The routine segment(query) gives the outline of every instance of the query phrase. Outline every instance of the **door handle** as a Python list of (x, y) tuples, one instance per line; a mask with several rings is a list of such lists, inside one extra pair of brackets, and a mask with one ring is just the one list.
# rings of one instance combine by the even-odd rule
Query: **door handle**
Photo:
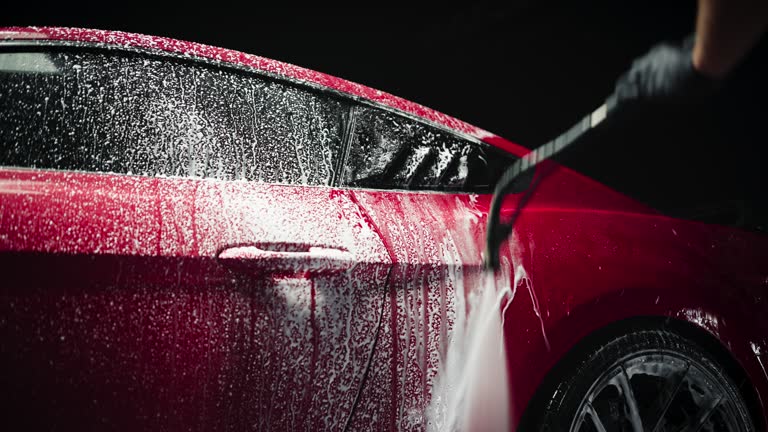
[(280, 243), (265, 243), (253, 245), (241, 245), (223, 248), (217, 255), (218, 261), (223, 265), (234, 269), (281, 274), (322, 274), (335, 273), (347, 270), (353, 267), (355, 263), (354, 255), (345, 249), (325, 246), (278, 242)]

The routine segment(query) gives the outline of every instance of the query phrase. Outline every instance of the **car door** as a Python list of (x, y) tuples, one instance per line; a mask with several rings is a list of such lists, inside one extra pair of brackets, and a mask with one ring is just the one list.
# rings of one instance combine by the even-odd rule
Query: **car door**
[[(476, 141), (395, 112), (368, 106), (360, 106), (355, 111), (354, 130), (343, 178), (378, 228), (393, 257), (394, 265), (389, 280), (388, 301), (370, 375), (354, 417), (353, 427), (362, 427), (376, 417), (376, 430), (412, 430), (427, 427), (426, 412), (431, 399), (436, 375), (446, 356), (450, 341), (457, 339), (469, 306), (469, 297), (483, 289), (482, 251), (485, 244), (485, 224), (491, 196), (489, 192), (503, 169), (514, 157)], [(511, 284), (514, 272), (508, 249), (501, 253), (504, 266), (500, 282)], [(514, 197), (503, 210), (506, 217), (514, 206)]]
[(0, 54), (0, 313), (0, 381), (3, 387), (1, 424), (28, 429), (192, 429), (196, 430), (251, 429), (310, 430), (343, 428), (365, 374), (381, 316), (385, 281), (391, 261), (382, 241), (349, 192), (331, 187), (349, 114), (345, 102), (314, 91), (244, 71), (153, 53), (53, 45), (5, 46)]

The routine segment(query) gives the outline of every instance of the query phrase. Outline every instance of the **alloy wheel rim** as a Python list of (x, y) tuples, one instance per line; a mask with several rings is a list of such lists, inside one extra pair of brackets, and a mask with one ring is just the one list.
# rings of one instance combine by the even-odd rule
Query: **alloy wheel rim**
[(717, 378), (707, 371), (702, 362), (679, 353), (663, 350), (636, 353), (617, 362), (603, 373), (590, 388), (582, 400), (570, 427), (570, 432), (602, 432), (625, 431), (640, 432), (651, 431), (655, 432), (678, 431), (736, 432), (745, 430), (740, 412), (722, 378)]

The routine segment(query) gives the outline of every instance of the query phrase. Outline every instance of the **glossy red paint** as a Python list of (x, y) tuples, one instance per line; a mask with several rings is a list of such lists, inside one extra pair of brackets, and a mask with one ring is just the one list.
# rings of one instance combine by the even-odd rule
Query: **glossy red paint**
[[(361, 384), (379, 322), (386, 277), (391, 264), (388, 253), (346, 191), (261, 185), (245, 182), (222, 182), (44, 171), (0, 169), (0, 266), (3, 276), (0, 306), (1, 370), (14, 372), (12, 381), (5, 375), (2, 408), (16, 414), (20, 427), (45, 429), (53, 424), (64, 429), (115, 428), (126, 430), (167, 428), (213, 430), (257, 427), (289, 430), (341, 428), (350, 414), (357, 389)], [(352, 256), (354, 267), (334, 269), (324, 265), (321, 273), (295, 263), (308, 261), (300, 245), (324, 245), (326, 249), (342, 251), (329, 257)], [(232, 260), (233, 253), (255, 249), (276, 263), (267, 275), (247, 256)], [(292, 212), (308, 206), (312, 211)]]
[[(0, 264), (4, 277), (0, 310), (1, 370), (14, 372), (13, 388), (0, 403), (27, 417), (29, 424), (52, 419), (63, 425), (127, 429), (336, 428), (394, 430), (424, 426), (423, 412), (462, 297), (481, 288), (482, 254), (489, 195), (481, 195), (270, 186), (242, 183), (4, 169), (0, 171)], [(550, 162), (540, 168), (541, 182), (517, 223), (512, 241), (502, 247), (503, 275), (510, 279), (519, 265), (529, 276), (515, 288), (504, 315), (512, 420), (516, 425), (547, 372), (577, 343), (592, 332), (628, 318), (648, 316), (686, 321), (714, 336), (744, 369), (761, 400), (768, 396), (768, 329), (766, 295), (768, 288), (768, 238), (725, 227), (668, 218), (577, 173)], [(14, 27), (0, 31), (6, 38), (61, 40), (154, 49), (238, 64), (362, 97), (454, 129), (521, 156), (525, 150), (509, 141), (403, 99), (319, 73), (242, 53), (161, 38), (94, 30)], [(319, 273), (299, 259), (276, 274), (245, 264), (254, 245), (259, 253), (297, 251), (305, 254), (312, 245), (352, 254), (358, 265), (340, 272)], [(510, 195), (502, 212), (510, 215), (520, 197)]]

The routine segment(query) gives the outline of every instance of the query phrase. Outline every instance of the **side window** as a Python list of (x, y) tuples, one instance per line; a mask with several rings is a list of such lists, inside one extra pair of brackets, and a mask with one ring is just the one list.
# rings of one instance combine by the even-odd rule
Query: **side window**
[(103, 172), (157, 176), (176, 176), (308, 185), (330, 185), (341, 148), (341, 138), (348, 109), (342, 102), (296, 87), (260, 78), (251, 74), (166, 58), (137, 54), (90, 50), (76, 51), (63, 49), (46, 52), (0, 52), (0, 165), (7, 166)]
[(358, 107), (349, 154), (344, 172), (344, 183), (349, 186), (389, 189), (483, 192), (489, 192), (505, 167), (513, 162), (514, 157), (489, 146), (468, 141), (428, 125), (385, 111), (367, 107)]

